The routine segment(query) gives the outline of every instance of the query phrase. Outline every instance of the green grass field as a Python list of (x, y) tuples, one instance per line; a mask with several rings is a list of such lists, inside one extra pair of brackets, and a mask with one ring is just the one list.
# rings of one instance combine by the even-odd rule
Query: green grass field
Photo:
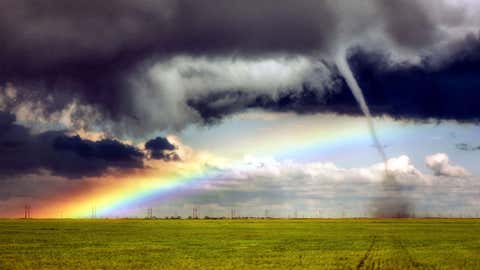
[(0, 220), (0, 269), (174, 269), (178, 270), (185, 269), (480, 269), (480, 220), (465, 219), (455, 220), (448, 219), (376, 220), (348, 220)]

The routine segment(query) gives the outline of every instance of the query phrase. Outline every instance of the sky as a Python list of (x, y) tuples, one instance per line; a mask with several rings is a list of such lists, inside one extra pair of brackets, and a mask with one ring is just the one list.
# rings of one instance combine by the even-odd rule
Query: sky
[(151, 207), (155, 216), (190, 216), (193, 208), (199, 209), (199, 216), (230, 216), (233, 208), (238, 216), (309, 217), (343, 217), (480, 216), (480, 170), (477, 165), (479, 153), (480, 83), (477, 73), (480, 68), (480, 4), (472, 0), (368, 0), (364, 1), (332, 0), (240, 1), (200, 0), (107, 0), (100, 3), (58, 0), (40, 2), (7, 0), (0, 3), (0, 191), (0, 217), (24, 217), (24, 205), (31, 205), (32, 217), (91, 217), (93, 209), (97, 217), (144, 217)]

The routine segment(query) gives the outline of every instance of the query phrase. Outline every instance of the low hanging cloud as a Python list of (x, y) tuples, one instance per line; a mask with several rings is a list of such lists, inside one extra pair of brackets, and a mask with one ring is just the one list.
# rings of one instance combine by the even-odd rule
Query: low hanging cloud
[(146, 142), (145, 144), (145, 148), (149, 153), (151, 159), (154, 159), (168, 161), (179, 161), (180, 159), (179, 155), (174, 151), (178, 148), (173, 144), (166, 138), (160, 137), (158, 137), (153, 139)]
[(427, 166), (433, 171), (435, 175), (439, 176), (460, 177), (464, 177), (470, 175), (470, 174), (467, 170), (460, 166), (450, 164), (449, 158), (446, 154), (442, 153), (438, 153), (430, 156), (427, 156), (425, 160)]
[(168, 139), (163, 137), (157, 137), (146, 142), (143, 148), (116, 140), (111, 138), (87, 139), (66, 130), (37, 132), (17, 122), (14, 114), (0, 111), (0, 154), (0, 180), (7, 178), (17, 178), (23, 175), (37, 175), (44, 174), (74, 179), (100, 176), (105, 175), (113, 171), (145, 170), (151, 168), (145, 164), (148, 159), (167, 161), (181, 161), (180, 155), (188, 157), (185, 152), (185, 146), (178, 147), (182, 144), (177, 141), (172, 142)]
[[(17, 113), (22, 108), (36, 108), (37, 115), (47, 119), (68, 119), (68, 127), (89, 129), (95, 127), (117, 136), (146, 137), (160, 130), (177, 130), (193, 123), (213, 123), (228, 115), (253, 108), (302, 113), (332, 112), (358, 115), (355, 102), (331, 61), (340, 49), (359, 48), (351, 53), (350, 59), (375, 113), (410, 119), (458, 119), (464, 121), (478, 121), (478, 108), (473, 102), (477, 96), (476, 85), (472, 75), (479, 65), (477, 54), (480, 5), (472, 1), (429, 0), (425, 1), (403, 0), (399, 1), (371, 0), (352, 3), (346, 0), (336, 1), (291, 0), (279, 2), (271, 0), (251, 1), (171, 1), (128, 0), (80, 3), (73, 1), (49, 0), (34, 4), (28, 1), (7, 0), (0, 3), (0, 38), (5, 41), (0, 51), (0, 88), (5, 89), (12, 85), (17, 91), (15, 98), (1, 90), (0, 109)], [(370, 53), (359, 53), (366, 49), (384, 54), (381, 59)], [(63, 116), (51, 118), (52, 113)]]
[(15, 122), (15, 116), (9, 113), (0, 112), (0, 152), (0, 178), (29, 174), (37, 174), (47, 170), (53, 175), (71, 178), (78, 178), (102, 175), (111, 169), (140, 169), (144, 167), (143, 163), (144, 153), (137, 148), (112, 139), (104, 139), (97, 141), (86, 140), (78, 136), (72, 136), (65, 132), (59, 131), (51, 131), (35, 134), (29, 129)]

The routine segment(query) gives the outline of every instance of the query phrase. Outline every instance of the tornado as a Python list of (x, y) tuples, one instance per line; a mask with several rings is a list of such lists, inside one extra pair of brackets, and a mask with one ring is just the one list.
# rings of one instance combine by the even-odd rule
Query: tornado
[(388, 175), (388, 165), (387, 158), (386, 154), (377, 134), (373, 120), (368, 106), (362, 91), (355, 78), (353, 74), (347, 61), (346, 54), (342, 53), (337, 56), (336, 64), (337, 62), (337, 67), (344, 78), (346, 80), (347, 84), (351, 90), (353, 95), (357, 102), (361, 110), (365, 116), (367, 120), (368, 129), (373, 141), (375, 147), (379, 153), (385, 165), (385, 174)]
[(389, 172), (387, 156), (378, 136), (370, 111), (362, 90), (358, 84), (348, 63), (345, 51), (337, 55), (336, 62), (338, 70), (345, 80), (364, 115), (365, 115), (370, 135), (377, 150), (383, 161), (385, 170), (385, 174), (380, 188), (380, 192), (372, 202), (371, 209), (373, 217), (384, 218), (407, 218), (412, 216), (413, 207), (411, 202), (403, 193), (403, 187), (398, 182), (393, 174)]

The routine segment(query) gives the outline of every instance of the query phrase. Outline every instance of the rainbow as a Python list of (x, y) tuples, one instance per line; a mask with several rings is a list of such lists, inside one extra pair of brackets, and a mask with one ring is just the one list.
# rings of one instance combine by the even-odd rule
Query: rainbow
[[(200, 159), (187, 162), (178, 162), (174, 164), (164, 164), (147, 174), (129, 175), (117, 177), (110, 176), (105, 179), (97, 180), (95, 187), (75, 195), (57, 200), (48, 205), (42, 212), (42, 216), (57, 217), (59, 212), (62, 212), (64, 217), (82, 218), (91, 216), (92, 207), (95, 207), (97, 215), (107, 217), (119, 216), (122, 210), (150, 199), (177, 193), (190, 187), (210, 181), (219, 175), (219, 170), (207, 165), (208, 159)], [(346, 153), (340, 149), (359, 145), (372, 144), (364, 124), (355, 124), (348, 124), (341, 129), (337, 126), (318, 128), (310, 127), (305, 130), (292, 130), (287, 134), (270, 134), (257, 142), (261, 147), (251, 147), (243, 152), (256, 156), (267, 156), (285, 160), (285, 159), (294, 160), (307, 157), (313, 160), (320, 160), (324, 157)], [(378, 127), (380, 137), (394, 136), (399, 134), (399, 128), (392, 124), (383, 124)], [(222, 165), (231, 168), (244, 164), (244, 160), (232, 160), (228, 161), (222, 161)], [(62, 209), (58, 208), (61, 203)]]

